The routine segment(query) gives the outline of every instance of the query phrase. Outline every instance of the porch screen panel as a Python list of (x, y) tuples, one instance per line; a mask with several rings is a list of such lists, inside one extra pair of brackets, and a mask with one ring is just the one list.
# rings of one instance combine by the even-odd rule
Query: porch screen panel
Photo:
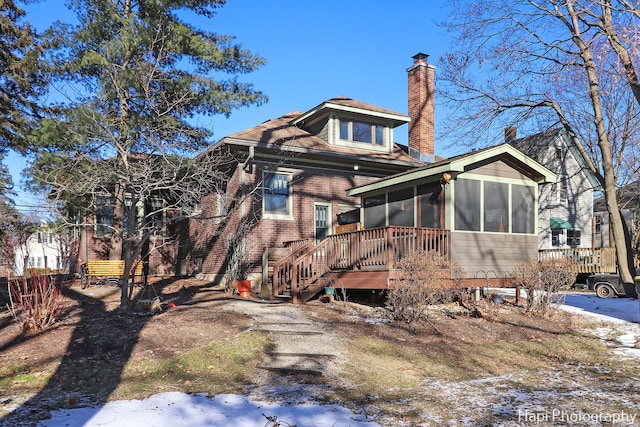
[(517, 233), (534, 234), (535, 208), (535, 194), (536, 188), (531, 186), (516, 185), (512, 185), (512, 232)]
[(509, 184), (486, 181), (484, 183), (484, 232), (509, 232)]
[(379, 196), (368, 197), (364, 199), (364, 228), (367, 229), (386, 226), (386, 199), (384, 194)]
[(465, 179), (460, 178), (455, 182), (455, 229), (466, 231), (480, 231), (480, 181)]
[(419, 201), (419, 226), (427, 228), (441, 228), (441, 196), (442, 190), (441, 185), (437, 182), (417, 186), (417, 190)]
[(412, 186), (411, 188), (396, 191), (389, 193), (388, 197), (389, 211), (389, 226), (403, 226), (414, 227), (414, 190)]

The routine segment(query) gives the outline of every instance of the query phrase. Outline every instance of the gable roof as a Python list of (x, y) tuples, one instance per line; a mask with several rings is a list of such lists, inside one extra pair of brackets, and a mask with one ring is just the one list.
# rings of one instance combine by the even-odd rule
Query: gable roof
[(352, 188), (347, 191), (347, 196), (356, 196), (392, 186), (430, 177), (437, 177), (446, 172), (456, 175), (463, 172), (473, 165), (492, 159), (499, 159), (529, 176), (538, 183), (550, 183), (556, 181), (556, 174), (509, 144), (501, 144), (454, 157), (378, 180), (372, 183)]
[(589, 168), (589, 163), (573, 141), (569, 136), (565, 128), (561, 127), (559, 128), (551, 129), (529, 136), (509, 141), (507, 142), (530, 157), (540, 162), (543, 160), (545, 154), (558, 138), (563, 138), (573, 156), (580, 164), (593, 188), (598, 188), (600, 184)]

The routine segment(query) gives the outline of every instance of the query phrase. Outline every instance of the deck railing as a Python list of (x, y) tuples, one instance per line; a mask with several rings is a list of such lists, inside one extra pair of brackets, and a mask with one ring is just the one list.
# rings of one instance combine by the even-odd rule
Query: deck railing
[(310, 285), (327, 272), (334, 270), (391, 270), (404, 255), (420, 250), (429, 251), (438, 251), (446, 256), (449, 256), (450, 234), (448, 230), (405, 227), (383, 227), (329, 236), (318, 245), (312, 248), (303, 246), (274, 265), (273, 278), (273, 296), (279, 295), (288, 288), (295, 300), (295, 295)]
[(576, 262), (579, 273), (616, 273), (617, 269), (615, 248), (610, 248), (572, 248), (548, 250), (540, 250), (538, 256), (538, 260), (567, 258)]

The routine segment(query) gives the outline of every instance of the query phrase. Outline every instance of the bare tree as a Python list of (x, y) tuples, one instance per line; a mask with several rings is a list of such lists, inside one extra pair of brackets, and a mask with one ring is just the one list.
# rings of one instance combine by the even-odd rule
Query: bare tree
[[(543, 118), (553, 117), (553, 121), (545, 121), (547, 127), (559, 123), (566, 128), (571, 138), (588, 162), (588, 167), (600, 182), (605, 196), (612, 234), (617, 253), (619, 271), (625, 282), (633, 281), (630, 237), (625, 229), (616, 196), (617, 182), (623, 168), (628, 173), (638, 166), (625, 164), (626, 153), (638, 151), (634, 124), (639, 111), (615, 100), (622, 84), (632, 88), (631, 93), (637, 98), (637, 77), (634, 66), (638, 58), (638, 35), (631, 30), (637, 27), (640, 19), (636, 2), (605, 0), (599, 1), (563, 0), (494, 2), (487, 0), (472, 2), (457, 0), (452, 3), (454, 12), (450, 20), (442, 25), (456, 34), (456, 50), (443, 58), (443, 79), (446, 83), (444, 94), (453, 107), (455, 120), (448, 121), (452, 128), (463, 129), (458, 136), (481, 143), (498, 128), (515, 123), (529, 131)], [(567, 90), (557, 91), (559, 84)]]

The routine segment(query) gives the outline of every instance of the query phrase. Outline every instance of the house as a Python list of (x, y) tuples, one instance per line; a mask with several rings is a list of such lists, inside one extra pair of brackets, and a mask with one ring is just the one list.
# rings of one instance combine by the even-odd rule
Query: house
[(600, 185), (588, 167), (586, 160), (569, 136), (564, 128), (552, 129), (524, 138), (516, 139), (516, 129), (511, 127), (505, 130), (505, 141), (556, 173), (558, 177), (556, 182), (541, 186), (540, 191), (538, 231), (540, 250), (571, 248), (594, 248), (593, 219), (593, 193)]
[[(203, 202), (201, 217), (190, 219), (180, 255), (187, 274), (195, 273), (217, 282), (233, 279), (227, 275), (240, 258), (246, 262), (255, 284), (263, 282), (263, 291), (278, 297), (287, 289), (295, 301), (304, 301), (324, 286), (327, 280), (342, 280), (348, 288), (385, 289), (395, 261), (405, 251), (420, 248), (439, 250), (460, 262), (471, 278), (492, 276), (504, 278), (516, 263), (537, 256), (537, 229), (538, 185), (555, 182), (555, 174), (511, 146), (505, 144), (449, 159), (435, 157), (434, 147), (434, 67), (427, 63), (427, 55), (418, 54), (408, 71), (409, 116), (344, 97), (332, 98), (305, 112), (294, 112), (224, 138), (209, 149), (208, 154), (228, 150), (239, 160), (231, 172), (224, 192), (208, 196)], [(409, 122), (409, 147), (406, 151), (393, 143), (393, 129)], [(268, 248), (286, 248), (269, 270)], [(234, 206), (234, 214), (221, 219), (236, 200), (243, 200), (242, 206)]]
[[(360, 198), (347, 195), (348, 189), (415, 168), (435, 159), (433, 139), (433, 77), (425, 79), (427, 69), (433, 76), (433, 69), (419, 56), (425, 72), (419, 80), (409, 71), (409, 93), (430, 94), (428, 100), (423, 96), (410, 100), (409, 116), (342, 96), (329, 99), (305, 112), (296, 111), (223, 138), (202, 155), (213, 155), (225, 150), (238, 160), (236, 167), (231, 170), (224, 191), (207, 197), (202, 203), (202, 215), (188, 221), (188, 238), (181, 242), (180, 263), (188, 274), (198, 274), (216, 282), (222, 282), (240, 257), (245, 259), (255, 283), (263, 281), (263, 258), (266, 248), (289, 247), (308, 241), (319, 243), (341, 226), (359, 227), (360, 220)], [(394, 129), (411, 122), (408, 151), (394, 142)], [(219, 217), (230, 211), (235, 212), (223, 220)], [(237, 200), (243, 200), (242, 206), (237, 206)]]
[(27, 239), (25, 243), (14, 249), (14, 255), (15, 275), (20, 276), (24, 275), (26, 270), (33, 268), (48, 272), (59, 271), (68, 268), (68, 246), (59, 234), (45, 227), (40, 227), (37, 231), (31, 234)]
[[(618, 191), (618, 203), (624, 220), (632, 240), (632, 247), (636, 253), (640, 250), (640, 234), (638, 230), (640, 206), (640, 181), (636, 181), (620, 187)], [(594, 247), (598, 248), (611, 246), (611, 240), (609, 222), (609, 216), (606, 205), (605, 199), (602, 195), (594, 200)]]

